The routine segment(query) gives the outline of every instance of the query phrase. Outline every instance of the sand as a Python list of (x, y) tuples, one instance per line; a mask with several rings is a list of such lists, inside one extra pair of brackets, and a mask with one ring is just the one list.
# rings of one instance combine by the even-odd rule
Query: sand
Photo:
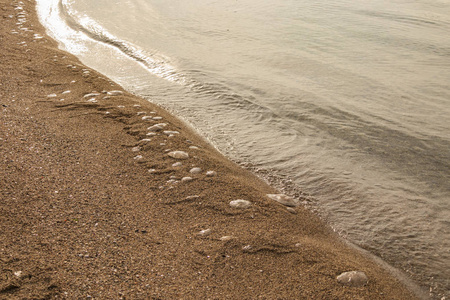
[[(34, 0), (17, 1), (0, 0), (0, 231), (0, 299), (318, 299), (416, 299), (393, 275), (362, 254), (350, 248), (314, 214), (301, 206), (288, 207), (266, 196), (280, 193), (263, 181), (225, 158), (182, 122), (159, 107), (129, 93), (101, 74), (81, 64), (77, 58), (57, 49), (57, 43), (48, 37), (36, 17)], [(369, 280), (366, 285), (354, 287), (338, 283), (337, 276), (346, 271), (363, 271)], [(231, 206), (233, 200), (250, 201), (250, 206)], [(200, 168), (201, 172), (188, 172), (194, 168)]]

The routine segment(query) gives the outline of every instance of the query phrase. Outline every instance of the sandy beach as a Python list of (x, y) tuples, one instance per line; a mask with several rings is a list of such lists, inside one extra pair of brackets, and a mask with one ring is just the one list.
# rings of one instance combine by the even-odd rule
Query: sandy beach
[[(125, 91), (118, 85), (102, 75), (80, 63), (77, 58), (57, 48), (57, 43), (48, 37), (37, 19), (34, 0), (13, 1), (0, 0), (0, 153), (0, 299), (339, 299), (417, 299), (396, 278), (364, 255), (350, 248), (315, 215), (301, 206), (302, 199), (295, 198), (291, 206), (282, 205), (266, 195), (280, 193), (252, 174), (225, 158), (182, 122), (162, 109)], [(359, 287), (338, 283), (337, 276), (346, 271), (361, 271), (367, 275), (368, 281)], [(232, 202), (241, 199), (249, 202)]]

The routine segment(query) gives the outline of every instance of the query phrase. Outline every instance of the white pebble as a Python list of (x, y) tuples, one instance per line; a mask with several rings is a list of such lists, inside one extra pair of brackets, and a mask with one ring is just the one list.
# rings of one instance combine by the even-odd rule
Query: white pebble
[(183, 151), (171, 151), (173, 152), (169, 152), (168, 155), (173, 158), (178, 159), (185, 159), (189, 158), (189, 154)]
[(101, 94), (94, 92), (93, 93), (89, 93), (83, 96), (83, 98), (87, 98), (99, 96)]
[(134, 157), (135, 160), (139, 160), (143, 159), (143, 156), (142, 155), (138, 155)]
[(178, 167), (182, 166), (182, 163), (181, 162), (177, 162), (173, 164), (172, 163), (172, 167)]
[(193, 180), (193, 178), (191, 177), (184, 177), (180, 180), (183, 182), (188, 182)]
[(158, 123), (160, 124), (156, 124), (147, 128), (147, 130), (152, 131), (160, 131), (164, 129), (167, 125), (166, 123)]
[(149, 136), (156, 136), (157, 134), (153, 132), (150, 132), (145, 135)]
[(179, 134), (179, 132), (177, 131), (163, 131), (164, 134), (169, 135)]
[(123, 94), (123, 92), (118, 90), (115, 90), (107, 92), (107, 95), (112, 96), (124, 95)]
[(46, 96), (49, 98), (53, 98), (58, 96), (55, 94), (50, 94)]
[(149, 173), (153, 173), (157, 170), (155, 169), (149, 169), (148, 171)]
[(196, 146), (191, 146), (188, 148), (193, 149), (200, 149)]
[(137, 152), (141, 150), (141, 147), (137, 146), (135, 147), (133, 147), (132, 150), (133, 152)]
[(222, 241), (226, 241), (234, 239), (232, 236), (223, 236), (219, 239)]
[(22, 271), (15, 271), (13, 274), (17, 277), (21, 277), (22, 275)]
[(151, 140), (152, 139), (146, 138), (139, 141), (142, 142), (150, 142)]
[(267, 196), (271, 199), (280, 203), (286, 206), (293, 207), (295, 207), (299, 205), (299, 201), (295, 199), (284, 194), (267, 194)]
[(193, 167), (195, 168), (192, 168), (189, 172), (193, 174), (198, 174), (202, 172), (202, 169), (198, 167)]
[(161, 120), (164, 118), (157, 116), (152, 118), (154, 119), (152, 120)]
[(143, 115), (142, 120), (150, 120), (153, 118), (150, 116), (144, 116)]
[(210, 229), (204, 229), (206, 230), (201, 230), (201, 231), (197, 233), (197, 235), (202, 236), (207, 236), (211, 234), (212, 232), (212, 230)]
[(62, 92), (62, 94), (67, 94), (72, 92), (69, 90), (65, 90), (67, 91)]
[(213, 177), (217, 175), (217, 172), (213, 171), (207, 171), (206, 174), (206, 176), (211, 177)]
[(360, 287), (366, 285), (368, 282), (368, 278), (364, 272), (358, 271), (352, 271), (348, 272), (345, 272), (337, 276), (337, 281), (342, 284), (354, 287)]
[(138, 116), (146, 113), (147, 112), (141, 111), (139, 112), (137, 112), (137, 114)]
[(237, 200), (230, 201), (229, 205), (234, 208), (247, 208), (251, 206), (252, 204), (251, 202), (246, 200), (239, 199)]

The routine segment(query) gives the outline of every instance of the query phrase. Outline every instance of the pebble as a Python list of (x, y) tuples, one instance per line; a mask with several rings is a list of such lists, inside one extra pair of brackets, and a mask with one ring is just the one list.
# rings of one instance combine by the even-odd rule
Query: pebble
[(368, 282), (368, 278), (364, 272), (358, 271), (352, 271), (348, 272), (345, 272), (337, 276), (337, 281), (342, 284), (354, 287), (360, 287), (366, 285)]
[(201, 168), (197, 167), (193, 167), (195, 168), (192, 168), (189, 172), (193, 174), (198, 174), (202, 172)]
[(168, 155), (173, 158), (178, 159), (185, 159), (189, 158), (189, 154), (183, 151), (171, 151), (173, 152), (169, 152)]
[(164, 129), (167, 125), (166, 123), (159, 123), (157, 124), (156, 124), (147, 128), (147, 130), (152, 131), (160, 131)]
[(145, 135), (150, 136), (156, 136), (157, 134), (153, 132), (149, 132), (151, 133), (148, 133)]
[(137, 112), (137, 114), (138, 116), (146, 113), (147, 112), (141, 111), (139, 112)]
[(150, 120), (153, 118), (150, 116), (144, 116), (143, 115), (142, 120)]
[(152, 118), (154, 119), (152, 120), (161, 120), (164, 118), (157, 116)]
[(155, 169), (149, 169), (148, 171), (149, 173), (153, 173), (157, 170)]
[(183, 177), (181, 180), (181, 182), (188, 182), (193, 180), (193, 178), (191, 177)]
[(223, 236), (219, 239), (222, 241), (226, 241), (231, 240), (234, 238), (231, 236)]
[(133, 147), (132, 150), (133, 152), (137, 152), (141, 150), (141, 147), (137, 146), (135, 147)]
[(150, 142), (151, 140), (152, 139), (146, 138), (139, 141), (142, 142)]
[(196, 146), (191, 146), (188, 148), (193, 149), (200, 149)]
[(297, 212), (294, 208), (290, 207), (285, 208), (287, 209), (287, 211), (293, 214), (297, 214)]
[(101, 95), (99, 93), (93, 92), (94, 93), (89, 93), (83, 96), (85, 98), (95, 97)]
[(143, 159), (143, 156), (142, 155), (138, 155), (134, 157), (135, 160), (139, 160)]
[(163, 131), (164, 134), (169, 135), (179, 134), (179, 132), (177, 131)]
[(217, 172), (215, 171), (207, 171), (206, 174), (206, 176), (211, 177), (213, 177), (217, 175)]
[(207, 236), (211, 234), (212, 232), (212, 230), (210, 229), (204, 229), (206, 230), (201, 230), (201, 231), (197, 233), (197, 235), (202, 236)]
[(234, 208), (247, 208), (251, 206), (252, 204), (251, 202), (246, 200), (238, 199), (239, 200), (234, 200), (229, 203), (230, 206)]
[(178, 167), (182, 166), (182, 163), (181, 162), (177, 162), (173, 164), (172, 163), (172, 167)]
[(115, 90), (107, 92), (107, 95), (112, 96), (124, 95), (123, 94), (123, 92), (118, 90)]
[(58, 96), (55, 94), (50, 94), (46, 96), (49, 98), (53, 98)]
[(15, 276), (20, 278), (21, 277), (23, 272), (21, 271), (15, 271), (14, 274)]
[(267, 194), (267, 196), (271, 199), (280, 203), (286, 206), (293, 207), (295, 207), (299, 205), (299, 202), (291, 197), (288, 196), (284, 194)]
[(72, 92), (69, 90), (65, 90), (67, 91), (62, 92), (62, 94), (67, 94)]

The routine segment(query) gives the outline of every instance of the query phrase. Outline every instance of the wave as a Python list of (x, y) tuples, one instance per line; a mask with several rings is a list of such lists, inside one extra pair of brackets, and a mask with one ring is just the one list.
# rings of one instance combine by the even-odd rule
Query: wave
[(72, 8), (67, 0), (59, 0), (58, 5), (63, 18), (72, 29), (82, 32), (90, 38), (97, 41), (114, 47), (130, 58), (140, 63), (149, 71), (153, 74), (167, 80), (182, 84), (186, 82), (186, 77), (179, 73), (176, 68), (171, 65), (168, 58), (156, 53), (150, 53), (126, 41), (120, 39), (111, 34), (99, 24), (86, 15), (82, 15)]

